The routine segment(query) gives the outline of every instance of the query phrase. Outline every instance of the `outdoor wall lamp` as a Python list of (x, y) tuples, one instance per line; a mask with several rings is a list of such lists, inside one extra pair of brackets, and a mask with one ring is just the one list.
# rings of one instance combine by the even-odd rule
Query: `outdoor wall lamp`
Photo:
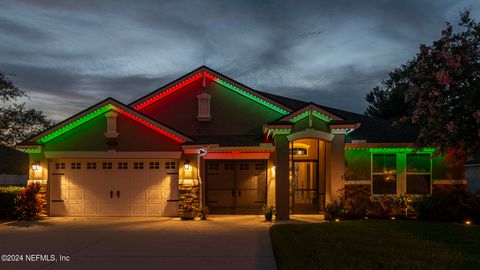
[(35, 162), (33, 162), (32, 165), (32, 169), (35, 171), (40, 171), (41, 169), (40, 163), (37, 161)]
[(190, 162), (189, 160), (185, 160), (184, 165), (184, 170), (189, 171), (191, 169)]

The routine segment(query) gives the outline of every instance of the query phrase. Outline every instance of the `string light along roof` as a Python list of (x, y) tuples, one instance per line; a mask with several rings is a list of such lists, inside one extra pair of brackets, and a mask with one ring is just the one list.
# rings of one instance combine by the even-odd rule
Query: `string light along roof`
[(150, 128), (161, 134), (166, 136), (180, 143), (186, 142), (186, 138), (182, 138), (176, 135), (165, 127), (162, 127), (159, 125), (146, 120), (142, 117), (138, 116), (112, 104), (108, 104), (97, 109), (74, 121), (38, 139), (36, 143), (44, 144), (54, 139), (99, 116), (102, 115), (111, 110), (114, 110), (129, 118)]
[(279, 113), (283, 115), (287, 115), (290, 113), (288, 111), (274, 104), (266, 99), (254, 94), (249, 91), (244, 90), (206, 71), (201, 71), (190, 76), (186, 79), (176, 84), (157, 94), (134, 106), (135, 110), (140, 110), (171, 94), (202, 78), (204, 77), (209, 79), (233, 91), (258, 103)]

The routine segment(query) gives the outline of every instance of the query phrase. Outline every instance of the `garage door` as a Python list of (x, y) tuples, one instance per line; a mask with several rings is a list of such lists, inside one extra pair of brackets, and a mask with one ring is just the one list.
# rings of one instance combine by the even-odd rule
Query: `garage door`
[(206, 180), (206, 202), (209, 207), (211, 213), (222, 214), (257, 214), (262, 212), (262, 208), (266, 201), (266, 181), (267, 177), (266, 164), (266, 160), (208, 160), (206, 164), (207, 179)]
[(176, 216), (178, 205), (178, 169), (176, 160), (142, 160), (51, 160), (50, 165), (50, 212), (52, 216)]

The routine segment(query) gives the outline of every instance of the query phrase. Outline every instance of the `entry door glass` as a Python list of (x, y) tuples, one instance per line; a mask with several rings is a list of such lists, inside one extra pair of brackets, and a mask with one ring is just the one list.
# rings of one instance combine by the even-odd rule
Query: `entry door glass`
[(294, 162), (293, 169), (293, 179), (291, 184), (293, 185), (293, 212), (298, 213), (314, 213), (318, 211), (318, 190), (317, 167), (317, 162), (310, 161), (308, 162)]

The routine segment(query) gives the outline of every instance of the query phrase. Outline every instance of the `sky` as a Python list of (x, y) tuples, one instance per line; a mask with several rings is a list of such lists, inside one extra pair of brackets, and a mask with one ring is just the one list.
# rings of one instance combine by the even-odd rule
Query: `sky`
[(256, 0), (226, 1), (123, 1), (115, 0), (93, 1), (14, 1), (0, 0), (0, 70), (29, 95), (28, 106), (45, 112), (49, 118), (58, 122), (108, 97), (113, 97), (125, 103), (133, 101), (204, 64), (254, 89), (360, 113), (366, 109), (365, 95), (389, 75), (390, 71), (415, 56), (421, 43), (428, 44), (439, 38), (446, 21), (457, 23), (459, 11), (469, 8), (475, 20), (480, 20), (480, 1), (411, 0), (399, 1), (378, 0), (360, 1), (266, 1)]

